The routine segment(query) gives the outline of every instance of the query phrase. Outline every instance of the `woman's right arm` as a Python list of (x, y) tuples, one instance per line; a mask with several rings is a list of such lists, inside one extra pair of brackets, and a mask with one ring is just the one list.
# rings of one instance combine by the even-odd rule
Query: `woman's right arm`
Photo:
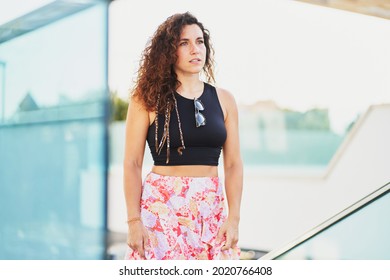
[[(127, 212), (127, 219), (129, 220), (140, 217), (140, 205), (142, 186), (142, 168), (147, 132), (149, 125), (149, 116), (148, 112), (143, 106), (139, 99), (133, 96), (132, 96), (129, 104), (126, 121), (125, 151), (124, 158), (124, 190)], [(134, 221), (129, 223), (128, 224), (128, 232), (127, 243), (133, 250), (138, 251), (142, 258), (144, 256), (144, 248), (148, 243), (148, 237), (147, 232), (141, 221)]]

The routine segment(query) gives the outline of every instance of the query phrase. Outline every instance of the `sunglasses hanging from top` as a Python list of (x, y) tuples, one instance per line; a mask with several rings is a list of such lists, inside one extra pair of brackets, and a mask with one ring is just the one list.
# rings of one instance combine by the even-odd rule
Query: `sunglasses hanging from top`
[(204, 110), (204, 106), (201, 101), (202, 100), (196, 99), (194, 97), (194, 101), (195, 115), (196, 127), (204, 126), (206, 124), (206, 120), (205, 116), (199, 111), (203, 111)]

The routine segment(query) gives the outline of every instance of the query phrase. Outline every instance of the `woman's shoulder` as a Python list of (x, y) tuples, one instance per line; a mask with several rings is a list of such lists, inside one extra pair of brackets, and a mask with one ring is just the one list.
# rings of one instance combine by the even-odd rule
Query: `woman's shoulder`
[(135, 108), (140, 111), (148, 111), (146, 107), (145, 102), (142, 98), (141, 96), (134, 94), (130, 94), (129, 99), (129, 108)]
[(235, 100), (234, 96), (231, 91), (228, 90), (224, 88), (220, 87), (215, 87), (216, 89), (217, 94), (220, 101), (224, 103), (227, 106), (235, 104)]
[(228, 115), (233, 111), (233, 112), (237, 111), (237, 107), (235, 99), (233, 94), (228, 90), (224, 88), (220, 87), (215, 87), (216, 91), (219, 101), (220, 104), (224, 114), (224, 119), (226, 120)]

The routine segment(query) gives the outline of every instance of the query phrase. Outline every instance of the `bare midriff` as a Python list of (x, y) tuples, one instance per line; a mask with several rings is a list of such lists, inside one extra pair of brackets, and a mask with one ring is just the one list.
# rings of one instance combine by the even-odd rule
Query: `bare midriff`
[(218, 167), (216, 166), (198, 165), (182, 165), (178, 166), (153, 166), (152, 171), (154, 173), (161, 175), (167, 176), (188, 177), (217, 177), (218, 175)]

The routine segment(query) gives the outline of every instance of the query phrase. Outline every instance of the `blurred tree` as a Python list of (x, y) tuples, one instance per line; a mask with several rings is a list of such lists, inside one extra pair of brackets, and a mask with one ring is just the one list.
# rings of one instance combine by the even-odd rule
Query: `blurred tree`
[(128, 101), (125, 100), (119, 97), (116, 91), (114, 92), (110, 92), (111, 108), (111, 121), (122, 121), (126, 119), (127, 112), (128, 106)]
[(295, 111), (284, 109), (286, 124), (286, 129), (309, 130), (319, 130), (326, 131), (330, 130), (330, 125), (328, 113), (327, 109), (314, 108), (310, 110), (303, 113)]
[(350, 132), (350, 131), (356, 123), (360, 117), (360, 114), (357, 114), (353, 121), (346, 127), (345, 132), (346, 133)]
[(327, 109), (322, 109), (316, 108), (308, 111), (303, 114), (303, 117), (301, 121), (301, 127), (304, 128), (314, 130), (319, 130), (326, 131), (330, 130), (330, 124), (329, 120), (328, 111)]

